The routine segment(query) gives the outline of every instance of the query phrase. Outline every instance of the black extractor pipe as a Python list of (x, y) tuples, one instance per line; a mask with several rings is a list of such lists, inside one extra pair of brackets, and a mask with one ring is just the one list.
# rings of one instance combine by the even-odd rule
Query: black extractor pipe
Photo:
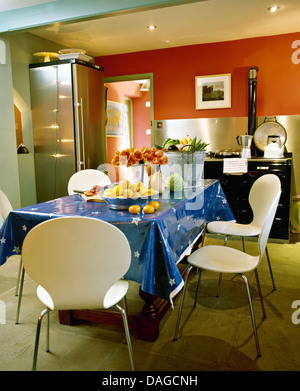
[(259, 69), (257, 66), (254, 66), (249, 69), (248, 81), (249, 89), (248, 116), (248, 135), (253, 135), (256, 128), (256, 97), (257, 77), (257, 73)]

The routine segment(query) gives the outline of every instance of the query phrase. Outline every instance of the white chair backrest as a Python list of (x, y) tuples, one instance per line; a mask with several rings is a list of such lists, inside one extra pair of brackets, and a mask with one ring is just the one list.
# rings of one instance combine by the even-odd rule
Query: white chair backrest
[(92, 218), (84, 217), (62, 217), (48, 220), (34, 227), (26, 236), (22, 247), (22, 259), (25, 270), (32, 279), (40, 285), (50, 294), (55, 308), (63, 309), (106, 308), (105, 296), (107, 292), (128, 270), (131, 262), (131, 250), (127, 238), (118, 228), (106, 222)]
[(273, 203), (277, 196), (281, 191), (281, 184), (279, 179), (276, 175), (272, 174), (265, 174), (257, 179), (253, 184), (250, 191), (249, 196), (249, 202), (251, 206), (253, 213), (253, 219), (252, 224), (258, 227), (262, 227), (268, 215), (270, 207)]
[(3, 220), (4, 221), (7, 217), (9, 213), (13, 210), (12, 206), (9, 200), (3, 191), (0, 188), (0, 214)]
[(265, 251), (265, 250), (270, 232), (272, 225), (276, 212), (281, 193), (282, 192), (279, 192), (273, 201), (273, 202), (269, 208), (266, 220), (262, 228), (262, 230), (259, 236), (258, 242), (259, 252), (259, 259), (260, 257), (259, 263), (262, 258)]
[(79, 190), (83, 191), (92, 189), (94, 185), (104, 186), (112, 183), (109, 178), (106, 174), (99, 170), (93, 169), (87, 169), (76, 172), (69, 180), (68, 185), (68, 195), (74, 194), (74, 190)]

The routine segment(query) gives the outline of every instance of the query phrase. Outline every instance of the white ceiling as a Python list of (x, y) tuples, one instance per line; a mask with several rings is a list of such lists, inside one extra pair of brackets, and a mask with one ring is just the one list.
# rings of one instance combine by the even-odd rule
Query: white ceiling
[[(70, 48), (78, 48), (85, 49), (88, 55), (97, 56), (174, 47), (195, 44), (233, 40), (247, 38), (298, 32), (300, 37), (300, 0), (208, 0), (199, 2), (151, 10), (116, 15), (88, 21), (64, 24), (37, 29), (28, 30), (32, 33)], [(50, 0), (0, 0), (0, 12), (9, 8), (20, 8)], [(275, 14), (269, 12), (267, 8), (275, 4), (281, 7)], [(150, 23), (157, 26), (156, 30), (150, 31), (146, 28)]]

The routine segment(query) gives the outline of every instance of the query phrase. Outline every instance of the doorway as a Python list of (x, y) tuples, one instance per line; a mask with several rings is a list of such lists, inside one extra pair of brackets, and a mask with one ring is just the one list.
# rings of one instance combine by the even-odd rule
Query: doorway
[(147, 73), (145, 74), (140, 74), (110, 77), (104, 78), (104, 83), (107, 88), (107, 105), (115, 104), (117, 103), (122, 105), (122, 111), (123, 130), (117, 135), (107, 133), (107, 151), (108, 163), (116, 150), (122, 150), (130, 147), (139, 148), (144, 146), (151, 147), (154, 142), (153, 136), (154, 132), (153, 126), (154, 122), (153, 97), (153, 73)]

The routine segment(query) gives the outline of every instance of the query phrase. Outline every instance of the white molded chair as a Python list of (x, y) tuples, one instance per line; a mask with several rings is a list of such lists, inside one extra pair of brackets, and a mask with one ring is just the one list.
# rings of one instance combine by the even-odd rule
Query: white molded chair
[(258, 255), (254, 256), (230, 247), (212, 245), (201, 247), (189, 256), (188, 260), (189, 266), (186, 274), (185, 283), (182, 295), (178, 316), (175, 332), (174, 340), (177, 340), (180, 321), (189, 274), (193, 267), (200, 269), (199, 276), (195, 298), (194, 306), (196, 306), (197, 298), (197, 293), (202, 270), (206, 270), (219, 273), (233, 273), (241, 276), (245, 282), (248, 297), (253, 330), (256, 344), (257, 355), (261, 356), (252, 302), (248, 281), (244, 274), (253, 271), (255, 272), (258, 289), (263, 315), (265, 318), (265, 312), (262, 295), (258, 278), (257, 269), (264, 253), (270, 231), (274, 218), (280, 196), (280, 192), (279, 192), (268, 209), (265, 223), (263, 226), (258, 239)]
[[(92, 189), (94, 185), (104, 186), (110, 184), (111, 182), (109, 178), (106, 174), (99, 170), (93, 169), (87, 169), (76, 172), (69, 180), (68, 185), (68, 195), (74, 194), (74, 190), (84, 191), (87, 190)], [(18, 324), (19, 322), (21, 304), (22, 298), (24, 278), (24, 270), (22, 267), (22, 263), (20, 263), (20, 266), (16, 291), (16, 295), (18, 295), (18, 288), (19, 290), (19, 297), (17, 309), (16, 319), (15, 323)]]
[[(273, 174), (265, 174), (257, 179), (252, 186), (249, 195), (249, 203), (253, 212), (253, 219), (251, 223), (247, 224), (243, 224), (225, 221), (215, 221), (208, 223), (207, 230), (212, 233), (225, 235), (224, 242), (226, 246), (227, 236), (242, 236), (243, 251), (245, 251), (244, 237), (254, 237), (259, 235), (265, 222), (270, 205), (272, 205), (274, 199), (281, 190), (281, 184), (279, 178)], [(276, 289), (274, 280), (269, 256), (267, 246), (266, 249), (266, 254), (270, 272), (273, 287), (274, 291)]]
[[(13, 211), (12, 205), (11, 204), (5, 193), (0, 189), (0, 214), (3, 221), (4, 222), (8, 216), (11, 211)], [(17, 254), (13, 255), (9, 258), (15, 258), (18, 262), (19, 260), (19, 268), (17, 280), (16, 290), (15, 294), (17, 297), (18, 293), (20, 281), (20, 278), (22, 267), (21, 255)], [(0, 228), (2, 224), (0, 222)]]
[(68, 195), (74, 194), (74, 190), (84, 191), (92, 189), (94, 185), (104, 186), (112, 183), (109, 178), (106, 174), (99, 170), (95, 169), (86, 169), (77, 172), (73, 174), (69, 180), (68, 185)]
[(116, 227), (106, 222), (92, 218), (84, 217), (62, 217), (45, 221), (30, 230), (25, 238), (22, 249), (22, 258), (24, 267), (29, 276), (38, 283), (37, 294), (40, 301), (47, 307), (41, 314), (38, 320), (32, 370), (36, 368), (40, 329), (43, 316), (48, 313), (47, 351), (49, 351), (49, 310), (94, 309), (107, 309), (114, 306), (121, 312), (123, 320), (132, 370), (134, 370), (134, 363), (126, 312), (118, 303), (124, 298), (128, 289), (128, 282), (121, 279), (129, 268), (131, 261), (131, 251), (128, 241), (123, 233)]

